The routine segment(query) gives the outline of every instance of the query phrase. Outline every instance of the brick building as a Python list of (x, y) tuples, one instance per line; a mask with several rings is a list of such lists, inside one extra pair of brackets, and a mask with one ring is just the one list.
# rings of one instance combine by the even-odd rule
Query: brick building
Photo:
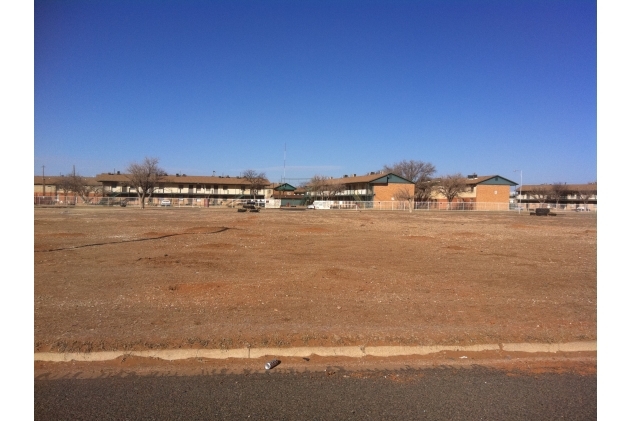
[(374, 172), (369, 174), (361, 176), (354, 175), (350, 176), (346, 175), (340, 178), (332, 178), (324, 180), (320, 186), (311, 186), (307, 190), (306, 194), (312, 199), (316, 199), (320, 198), (328, 200), (348, 201), (363, 202), (368, 201), (379, 202), (383, 201), (406, 200), (402, 198), (414, 194), (414, 183), (399, 176), (393, 173), (378, 172)]
[[(502, 209), (509, 210), (511, 197), (511, 188), (519, 184), (499, 175), (478, 176), (477, 174), (467, 175), (465, 183), (467, 188), (455, 198), (452, 203), (475, 203), (475, 209), (482, 211), (485, 205), (491, 210), (500, 210)], [(432, 196), (432, 200), (438, 202), (447, 202), (446, 198), (436, 191)]]
[(549, 205), (558, 209), (573, 209), (596, 210), (597, 206), (597, 182), (584, 184), (569, 184), (565, 183), (532, 185), (524, 185), (517, 189), (516, 201), (522, 205), (527, 209), (545, 206)]
[[(250, 184), (245, 178), (225, 176), (188, 176), (184, 174), (165, 175), (158, 183), (153, 193), (155, 197), (205, 199), (220, 201), (232, 199), (250, 198), (263, 199), (271, 197), (272, 193), (269, 181), (265, 180), (265, 186), (256, 192), (255, 198), (250, 190)], [(134, 188), (129, 185), (130, 175), (115, 173), (105, 173), (96, 175), (95, 179), (103, 185), (104, 196), (129, 197), (136, 197), (137, 193)]]

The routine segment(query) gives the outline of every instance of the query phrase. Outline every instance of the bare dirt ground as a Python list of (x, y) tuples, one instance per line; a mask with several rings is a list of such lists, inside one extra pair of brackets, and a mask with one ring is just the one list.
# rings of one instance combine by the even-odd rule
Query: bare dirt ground
[(565, 214), (554, 217), (538, 217), (515, 213), (342, 211), (289, 211), (266, 209), (257, 214), (215, 209), (148, 209), (80, 207), (34, 209), (34, 352), (80, 352), (116, 350), (364, 345), (459, 345), (525, 342), (549, 342), (596, 341), (596, 242), (597, 222), (595, 214)]

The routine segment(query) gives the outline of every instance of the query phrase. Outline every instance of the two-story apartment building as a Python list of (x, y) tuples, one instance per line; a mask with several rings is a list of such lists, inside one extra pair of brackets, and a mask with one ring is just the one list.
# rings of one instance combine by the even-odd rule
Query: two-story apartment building
[[(499, 175), (491, 175), (479, 176), (476, 174), (471, 174), (466, 177), (465, 182), (465, 190), (458, 194), (453, 203), (458, 203), (471, 204), (471, 209), (482, 210), (509, 210), (510, 206), (511, 188), (519, 184)], [(435, 189), (432, 195), (432, 200), (438, 202), (447, 202), (447, 198), (439, 192), (440, 191)], [(436, 183), (440, 184), (439, 179)]]
[[(243, 177), (217, 176), (188, 176), (184, 174), (163, 176), (153, 193), (155, 197), (174, 198), (199, 198), (221, 200), (248, 198), (263, 199), (271, 197), (272, 193), (269, 181), (265, 180), (262, 187), (252, 196), (251, 183)], [(129, 182), (130, 178), (127, 174), (115, 173), (103, 173), (96, 176), (96, 180), (103, 185), (103, 192), (105, 196), (128, 197), (134, 197), (138, 194)]]
[[(69, 177), (61, 175), (59, 176), (34, 176), (34, 192), (35, 204), (72, 203), (79, 201), (79, 192), (69, 190)], [(101, 183), (98, 182), (95, 177), (78, 177), (84, 184), (84, 188), (81, 189), (86, 199), (93, 198), (101, 196)]]
[(597, 182), (584, 184), (567, 184), (567, 183), (531, 185), (524, 185), (518, 188), (515, 195), (515, 200), (528, 208), (550, 205), (562, 209), (574, 209), (595, 210), (597, 206)]
[(354, 174), (352, 176), (346, 175), (340, 178), (335, 178), (325, 179), (318, 183), (310, 185), (307, 189), (306, 194), (311, 201), (320, 199), (325, 200), (350, 201), (361, 202), (370, 202), (402, 200), (401, 197), (413, 195), (414, 191), (414, 183), (399, 176), (393, 173), (378, 172), (374, 172), (369, 174), (361, 176)]

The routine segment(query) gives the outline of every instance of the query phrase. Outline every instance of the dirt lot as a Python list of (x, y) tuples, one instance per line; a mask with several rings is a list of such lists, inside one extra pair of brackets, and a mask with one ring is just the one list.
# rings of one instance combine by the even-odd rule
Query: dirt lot
[(306, 211), (263, 210), (259, 213), (206, 209), (44, 208), (34, 210), (34, 350), (54, 352), (188, 348), (223, 348), (324, 345), (463, 345), (484, 343), (596, 341), (596, 214), (566, 214), (555, 217), (539, 217), (498, 212), (478, 213), (444, 212)]

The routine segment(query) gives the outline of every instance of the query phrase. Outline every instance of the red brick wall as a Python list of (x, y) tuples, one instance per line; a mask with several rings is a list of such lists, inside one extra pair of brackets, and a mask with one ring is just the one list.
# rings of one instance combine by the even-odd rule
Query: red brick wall
[(392, 199), (397, 200), (397, 192), (403, 189), (409, 193), (409, 194), (413, 194), (414, 190), (414, 185), (412, 184), (393, 183), (386, 185), (375, 185), (373, 189), (375, 194), (373, 201), (391, 201)]
[(510, 195), (510, 186), (506, 185), (478, 185), (476, 188), (476, 202), (495, 203), (504, 203), (508, 204)]

